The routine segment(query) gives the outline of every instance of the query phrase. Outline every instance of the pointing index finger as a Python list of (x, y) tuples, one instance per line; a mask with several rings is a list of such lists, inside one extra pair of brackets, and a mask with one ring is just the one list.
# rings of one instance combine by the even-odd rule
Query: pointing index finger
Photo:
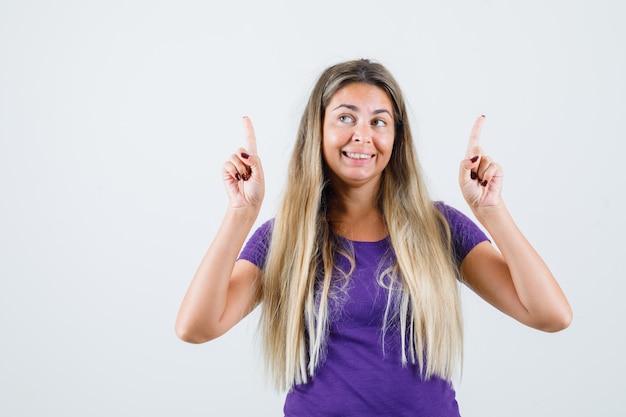
[(474, 157), (474, 149), (479, 146), (480, 133), (485, 119), (485, 115), (481, 115), (475, 122), (470, 135), (468, 143), (468, 147), (466, 152), (466, 156), (468, 159)]
[(257, 155), (256, 137), (252, 123), (250, 119), (246, 116), (244, 116), (243, 119), (244, 134), (245, 146), (248, 152), (253, 155)]

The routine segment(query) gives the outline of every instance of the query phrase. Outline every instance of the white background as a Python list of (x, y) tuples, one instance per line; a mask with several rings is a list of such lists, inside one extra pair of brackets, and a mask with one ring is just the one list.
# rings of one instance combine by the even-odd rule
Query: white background
[(457, 169), (475, 116), (487, 114), (482, 145), (505, 169), (505, 199), (517, 222), (550, 265), (569, 298), (576, 316), (569, 330), (548, 335), (522, 326), (464, 290), (466, 341), (464, 372), (456, 387), (463, 416), (623, 416), (624, 362), (624, 179), (626, 103), (626, 7), (620, 0), (608, 1), (309, 1), (79, 1), (0, 1), (0, 416), (279, 416), (283, 399), (265, 383), (255, 339), (255, 313), (220, 339), (197, 347), (177, 340), (172, 328), (181, 298), (227, 206), (219, 171), (224, 160), (242, 144), (241, 116), (248, 114), (255, 124), (267, 179), (267, 197), (259, 222), (272, 216), (287, 175), (286, 167), (298, 121), (313, 82), (324, 68), (341, 60), (365, 57), (380, 61), (393, 72), (406, 94), (421, 156), (433, 195), (467, 212), (456, 184)]

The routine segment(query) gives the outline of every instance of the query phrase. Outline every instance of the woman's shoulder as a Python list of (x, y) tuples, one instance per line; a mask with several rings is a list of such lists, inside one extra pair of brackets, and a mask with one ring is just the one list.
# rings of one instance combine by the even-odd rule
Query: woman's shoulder
[(475, 222), (467, 215), (460, 210), (442, 201), (434, 201), (433, 204), (444, 217), (448, 223), (451, 229), (460, 228), (474, 227), (478, 228)]
[(256, 229), (250, 236), (243, 248), (238, 258), (247, 260), (255, 264), (257, 267), (262, 268), (265, 262), (271, 239), (271, 236), (274, 222), (274, 218), (272, 218), (259, 225)]
[(449, 228), (452, 241), (452, 246), (458, 263), (460, 263), (474, 246), (484, 241), (488, 241), (489, 239), (480, 227), (463, 212), (449, 205), (442, 201), (435, 201), (434, 205), (441, 213), (446, 220)]
[(458, 209), (448, 204), (443, 201), (434, 201), (433, 204), (438, 210), (444, 216), (448, 222), (453, 221), (471, 221), (468, 216)]

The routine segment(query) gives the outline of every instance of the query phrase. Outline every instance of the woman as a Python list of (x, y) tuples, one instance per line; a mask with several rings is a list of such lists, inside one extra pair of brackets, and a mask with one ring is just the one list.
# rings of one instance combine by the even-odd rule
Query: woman
[(450, 379), (462, 349), (462, 328), (457, 281), (463, 282), (491, 304), (524, 324), (546, 331), (557, 331), (569, 326), (572, 315), (568, 302), (546, 265), (517, 228), (501, 199), (502, 169), (479, 148), (479, 135), (485, 116), (479, 117), (473, 128), (465, 157), (460, 164), (459, 181), (465, 200), (501, 251), (497, 251), (478, 227), (456, 209), (429, 199), (417, 161), (402, 92), (389, 72), (380, 64), (359, 60), (337, 64), (324, 71), (313, 90), (303, 116), (290, 163), (286, 191), (275, 218), (257, 229), (242, 251), (243, 244), (257, 218), (264, 195), (263, 171), (251, 122), (245, 117), (246, 147), (238, 150), (223, 166), (223, 178), (231, 202), (215, 238), (198, 268), (181, 306), (176, 325), (177, 335), (186, 342), (201, 343), (222, 335), (261, 303), (261, 327), (267, 366), (278, 387), (287, 390), (285, 416), (412, 415), (459, 416), (459, 411)]

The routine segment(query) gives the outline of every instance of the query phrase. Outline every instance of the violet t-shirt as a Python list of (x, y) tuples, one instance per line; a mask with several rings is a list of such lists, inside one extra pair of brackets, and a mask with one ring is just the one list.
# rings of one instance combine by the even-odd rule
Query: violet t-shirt
[[(399, 330), (388, 329), (383, 340), (382, 329), (388, 291), (378, 284), (377, 273), (386, 267), (393, 259), (389, 238), (376, 242), (344, 241), (352, 246), (355, 258), (355, 268), (339, 301), (332, 302), (330, 306), (330, 322), (326, 353), (315, 374), (308, 383), (294, 386), (287, 395), (284, 408), (285, 417), (339, 416), (343, 417), (354, 416), (397, 416), (460, 417), (454, 390), (450, 381), (435, 377), (426, 380), (422, 378), (417, 365), (403, 366), (401, 362), (402, 355)], [(436, 203), (437, 207), (448, 221), (452, 234), (454, 256), (459, 264), (474, 246), (488, 238), (472, 221), (459, 211), (442, 203)], [(255, 231), (240, 254), (240, 259), (250, 260), (261, 269), (264, 264), (270, 239), (272, 221), (268, 221)], [(348, 270), (348, 261), (342, 256), (338, 255), (335, 261), (342, 270)]]

